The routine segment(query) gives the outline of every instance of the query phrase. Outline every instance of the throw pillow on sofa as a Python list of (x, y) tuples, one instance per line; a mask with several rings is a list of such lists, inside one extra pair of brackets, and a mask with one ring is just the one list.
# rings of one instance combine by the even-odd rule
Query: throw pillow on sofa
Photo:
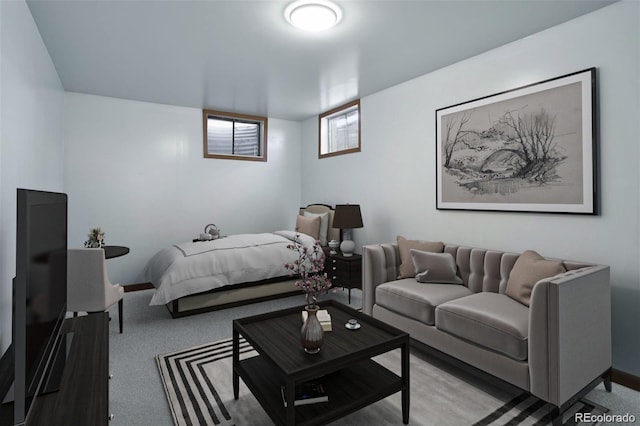
[(412, 249), (431, 252), (442, 253), (444, 249), (444, 244), (441, 242), (432, 242), (416, 240), (408, 240), (401, 236), (397, 236), (397, 241), (401, 263), (399, 267), (399, 272), (398, 279), (415, 277), (415, 272), (413, 262), (411, 258), (410, 251)]
[(541, 279), (548, 278), (567, 271), (562, 262), (544, 259), (541, 255), (534, 251), (529, 250), (521, 254), (516, 261), (510, 273), (506, 288), (505, 294), (515, 300), (529, 307), (532, 290), (535, 284)]
[(416, 281), (423, 283), (442, 283), (463, 284), (462, 280), (457, 274), (457, 266), (454, 257), (449, 253), (435, 253), (411, 249), (410, 252), (416, 275), (415, 274)]

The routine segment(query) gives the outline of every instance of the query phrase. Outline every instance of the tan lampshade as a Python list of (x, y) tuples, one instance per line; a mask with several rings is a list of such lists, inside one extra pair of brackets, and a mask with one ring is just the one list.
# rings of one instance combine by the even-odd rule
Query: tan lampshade
[(361, 215), (360, 206), (356, 205), (347, 204), (345, 205), (336, 205), (335, 210), (333, 222), (333, 227), (336, 228), (345, 229), (362, 228), (363, 224)]

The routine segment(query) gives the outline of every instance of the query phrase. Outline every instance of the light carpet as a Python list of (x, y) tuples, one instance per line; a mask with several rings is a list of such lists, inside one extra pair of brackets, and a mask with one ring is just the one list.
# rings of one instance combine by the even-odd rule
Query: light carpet
[[(422, 353), (412, 348), (410, 363), (411, 395), (410, 424), (422, 426), (433, 425), (462, 425), (466, 426), (505, 425), (550, 425), (549, 408), (540, 400), (515, 389), (506, 389), (458, 375), (455, 371), (426, 361)], [(234, 400), (232, 386), (232, 342), (230, 338), (220, 341), (166, 354), (157, 355), (156, 359), (175, 424), (181, 426), (201, 425), (244, 426), (268, 425), (273, 423), (241, 380), (239, 400)], [(402, 425), (400, 392), (337, 421), (331, 424), (343, 426), (370, 425)], [(600, 414), (609, 411), (603, 407), (582, 399), (564, 415), (565, 423), (573, 425), (574, 413), (581, 412)], [(396, 350), (375, 358), (378, 363), (399, 374), (400, 351)], [(258, 355), (249, 344), (242, 340), (241, 353), (242, 358)]]

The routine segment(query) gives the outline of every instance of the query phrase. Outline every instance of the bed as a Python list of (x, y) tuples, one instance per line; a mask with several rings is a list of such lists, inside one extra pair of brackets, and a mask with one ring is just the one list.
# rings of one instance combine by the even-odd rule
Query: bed
[[(172, 317), (174, 318), (300, 293), (284, 264), (293, 262), (297, 257), (297, 253), (287, 248), (298, 233), (299, 242), (310, 248), (316, 239), (289, 229), (267, 233), (234, 235), (211, 241), (180, 243), (159, 251), (150, 259), (145, 268), (145, 278), (156, 287), (150, 305), (166, 305)], [(331, 240), (340, 240), (340, 230), (333, 227), (333, 208), (323, 204), (313, 204), (299, 209), (299, 215), (309, 218), (321, 217), (319, 239), (324, 246)]]

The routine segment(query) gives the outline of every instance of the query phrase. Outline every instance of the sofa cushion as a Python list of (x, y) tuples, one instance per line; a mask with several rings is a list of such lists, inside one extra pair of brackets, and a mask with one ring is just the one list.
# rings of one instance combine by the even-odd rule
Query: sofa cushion
[(401, 236), (397, 236), (397, 243), (401, 262), (399, 269), (398, 279), (407, 278), (414, 278), (416, 273), (414, 267), (411, 257), (410, 252), (411, 249), (415, 249), (423, 251), (435, 252), (442, 253), (445, 245), (441, 242), (432, 242), (416, 240), (408, 240)]
[(416, 273), (415, 277), (418, 282), (425, 283), (442, 283), (463, 284), (462, 280), (457, 274), (457, 267), (453, 255), (449, 253), (434, 253), (411, 249), (410, 252)]
[(482, 292), (444, 303), (436, 307), (436, 328), (440, 330), (488, 348), (517, 360), (526, 360), (528, 351), (528, 328), (529, 308), (503, 294), (487, 292)]
[(566, 272), (564, 265), (559, 261), (547, 260), (536, 252), (528, 250), (521, 254), (516, 261), (510, 273), (505, 292), (506, 295), (526, 306), (530, 304), (531, 293), (535, 284), (542, 279)]
[(429, 325), (435, 325), (435, 308), (442, 303), (458, 298), (473, 294), (469, 289), (463, 286), (452, 284), (432, 284), (426, 285), (418, 282), (412, 278), (384, 283), (376, 287), (375, 293), (375, 298), (376, 304), (395, 312)]

